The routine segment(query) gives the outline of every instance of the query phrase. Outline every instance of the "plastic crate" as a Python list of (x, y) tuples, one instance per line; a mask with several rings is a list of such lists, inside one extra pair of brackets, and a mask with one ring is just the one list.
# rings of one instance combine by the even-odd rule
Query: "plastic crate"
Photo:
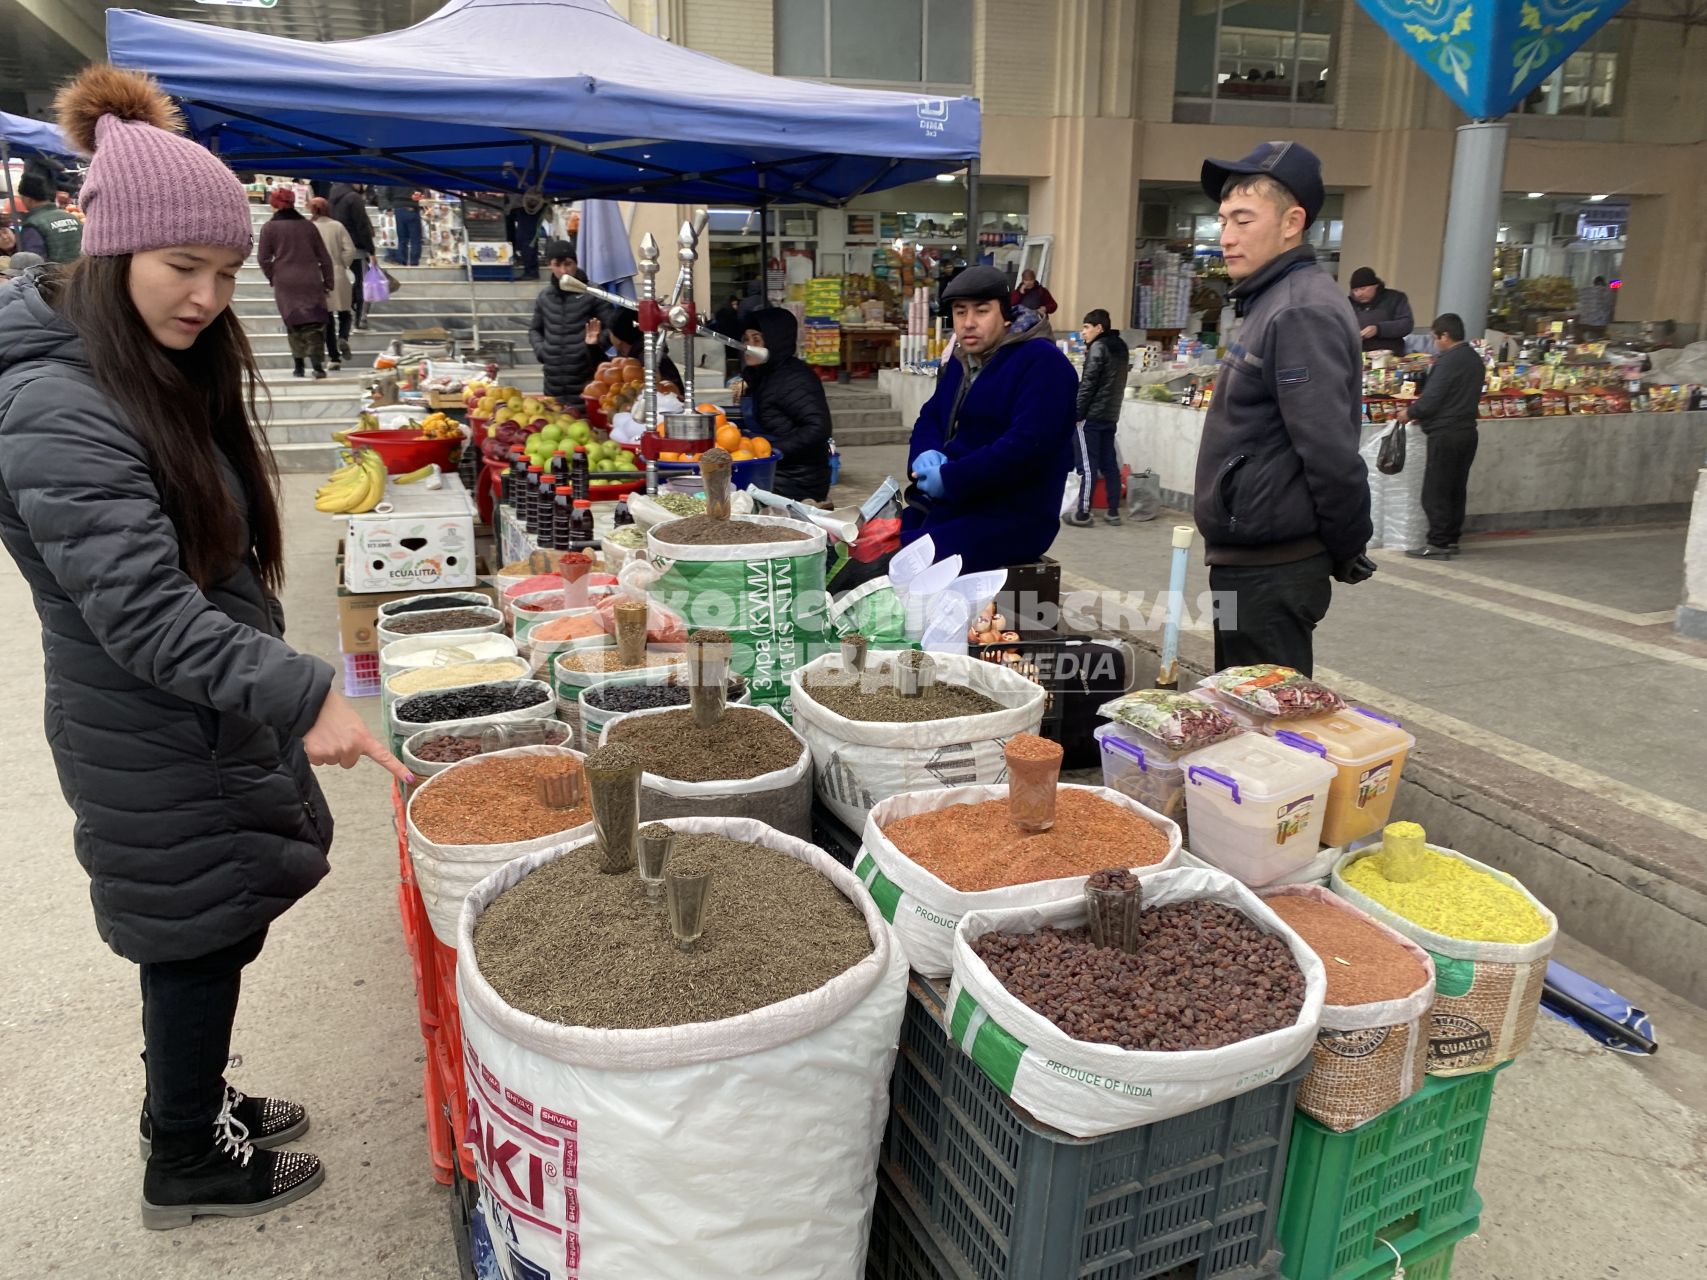
[(890, 1177), (880, 1173), (865, 1267), (865, 1280), (958, 1280), (957, 1273)]
[(891, 1093), (892, 1111), (884, 1148), (885, 1167), (942, 1244), (956, 1274), (985, 1280), (1249, 1280), (1274, 1274), (1276, 1224), (1295, 1099), (1309, 1060), (1269, 1085), (1181, 1117), (1084, 1141), (1038, 1123), (1012, 1104), (942, 1032), (943, 990), (915, 976), (910, 987)]
[(815, 801), (811, 810), (812, 842), (844, 866), (851, 868), (858, 858), (862, 842), (861, 834), (853, 831), (825, 806)]
[(1453, 1229), (1477, 1202), (1473, 1188), (1498, 1070), (1451, 1078), (1429, 1076), (1419, 1092), (1366, 1125), (1337, 1134), (1301, 1113), (1294, 1119), (1291, 1154), (1281, 1206), (1279, 1238), (1286, 1254), (1282, 1272), (1290, 1280), (1360, 1280), (1392, 1255), (1379, 1239), (1384, 1239), (1404, 1253)]
[(379, 655), (375, 652), (343, 653), (343, 686), (345, 696), (353, 698), (375, 696), (381, 692), (381, 673)]
[(1366, 1270), (1354, 1273), (1356, 1280), (1395, 1280), (1401, 1261), (1405, 1280), (1450, 1280), (1453, 1259), (1456, 1245), (1478, 1230), (1482, 1203), (1479, 1196), (1471, 1193), (1466, 1212), (1454, 1225), (1422, 1243), (1406, 1246), (1400, 1242), (1394, 1242), (1400, 1257), (1395, 1258), (1394, 1252), (1383, 1248), (1384, 1261)]

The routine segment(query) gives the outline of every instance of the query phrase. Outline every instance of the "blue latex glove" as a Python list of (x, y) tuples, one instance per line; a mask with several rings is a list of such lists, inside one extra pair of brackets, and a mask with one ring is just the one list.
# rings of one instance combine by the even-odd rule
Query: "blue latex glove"
[(940, 473), (941, 468), (947, 460), (942, 452), (935, 450), (929, 450), (922, 453), (914, 460), (912, 473), (921, 491), (930, 498), (937, 499), (943, 496), (944, 488)]

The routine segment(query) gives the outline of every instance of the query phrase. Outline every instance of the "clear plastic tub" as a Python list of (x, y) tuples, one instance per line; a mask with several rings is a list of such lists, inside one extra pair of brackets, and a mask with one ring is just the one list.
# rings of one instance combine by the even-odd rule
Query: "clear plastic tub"
[(1183, 839), (1189, 838), (1185, 796), (1185, 766), (1182, 762), (1190, 753), (1172, 755), (1143, 740), (1138, 731), (1114, 722), (1097, 726), (1094, 735), (1100, 747), (1104, 785), (1138, 802), (1180, 825)]
[(1389, 819), (1402, 770), (1416, 739), (1396, 723), (1360, 707), (1291, 721), (1275, 734), (1276, 741), (1322, 757), (1338, 771), (1329, 792), (1322, 837), (1330, 845), (1345, 845), (1380, 831)]
[(1300, 870), (1316, 857), (1335, 767), (1322, 759), (1258, 734), (1247, 734), (1194, 752), (1184, 764), (1192, 853), (1252, 887), (1260, 887)]

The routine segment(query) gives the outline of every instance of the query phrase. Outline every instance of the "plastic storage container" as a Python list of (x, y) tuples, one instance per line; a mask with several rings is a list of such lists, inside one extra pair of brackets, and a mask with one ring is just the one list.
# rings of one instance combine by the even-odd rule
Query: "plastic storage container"
[[(1262, 1280), (1279, 1268), (1275, 1231), (1296, 1095), (1308, 1061), (1244, 1094), (1173, 1119), (1084, 1141), (1039, 1124), (1011, 1104), (942, 1029), (943, 990), (917, 978), (911, 982), (891, 1089), (891, 1115), (884, 1146), (883, 1170), (922, 1223), (955, 1280), (1124, 1280), (1134, 1276), (1189, 1280)], [(885, 1280), (912, 1280), (914, 1272), (875, 1272)]]
[(1193, 853), (1252, 887), (1261, 887), (1301, 869), (1318, 855), (1330, 784), (1338, 772), (1326, 761), (1261, 735), (1245, 734), (1194, 752), (1185, 764), (1186, 795)]
[(1107, 723), (1093, 730), (1101, 752), (1104, 785), (1136, 801), (1180, 826), (1183, 840), (1189, 840), (1185, 795), (1185, 766), (1182, 762), (1188, 753), (1173, 755), (1151, 744), (1144, 743), (1136, 732), (1118, 723)]
[(1330, 786), (1321, 839), (1332, 845), (1345, 845), (1380, 831), (1389, 818), (1402, 771), (1416, 739), (1394, 722), (1359, 707), (1286, 722), (1274, 734), (1277, 741), (1317, 754), (1338, 771)]
[(1344, 1133), (1335, 1133), (1300, 1112), (1294, 1120), (1279, 1223), (1279, 1240), (1285, 1254), (1281, 1272), (1290, 1280), (1353, 1280), (1392, 1275), (1393, 1254), (1380, 1240), (1386, 1240), (1404, 1256), (1407, 1277), (1413, 1276), (1411, 1255), (1475, 1218), (1481, 1208), (1473, 1190), (1497, 1072), (1447, 1078), (1429, 1077), (1422, 1090), (1369, 1123)]

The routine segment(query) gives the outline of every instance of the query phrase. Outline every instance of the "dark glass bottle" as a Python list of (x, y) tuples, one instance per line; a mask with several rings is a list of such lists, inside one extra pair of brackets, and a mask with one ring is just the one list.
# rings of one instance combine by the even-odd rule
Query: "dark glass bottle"
[(576, 498), (573, 503), (572, 522), (570, 526), (570, 541), (572, 545), (585, 545), (593, 542), (594, 532), (594, 523), (590, 500)]
[(566, 484), (555, 487), (554, 494), (550, 544), (553, 549), (561, 551), (569, 551), (571, 546), (572, 504), (572, 488)]

